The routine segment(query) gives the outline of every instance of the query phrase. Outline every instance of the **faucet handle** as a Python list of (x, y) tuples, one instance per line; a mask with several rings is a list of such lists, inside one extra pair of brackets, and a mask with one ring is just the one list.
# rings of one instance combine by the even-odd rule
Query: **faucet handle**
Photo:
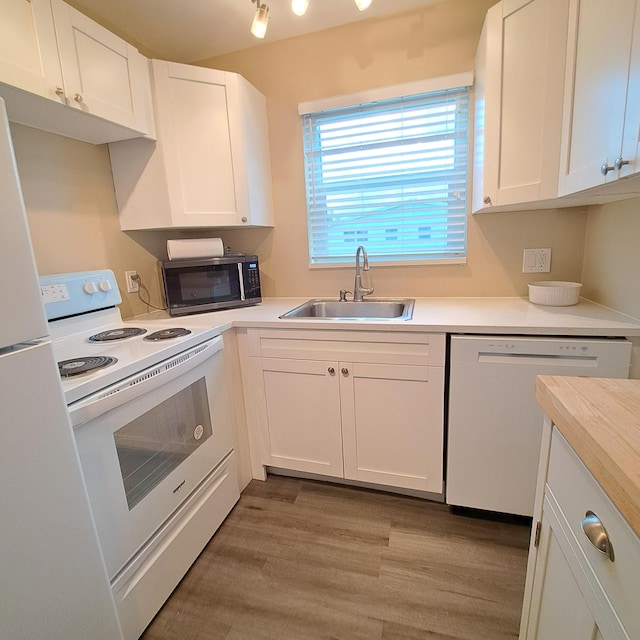
[(351, 291), (347, 290), (340, 290), (339, 298), (339, 302), (346, 302), (347, 300), (347, 294), (353, 294)]

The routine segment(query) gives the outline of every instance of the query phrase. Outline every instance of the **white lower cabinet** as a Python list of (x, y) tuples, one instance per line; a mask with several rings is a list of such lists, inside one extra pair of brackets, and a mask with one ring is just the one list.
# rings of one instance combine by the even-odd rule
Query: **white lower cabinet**
[(440, 367), (416, 366), (399, 364), (347, 363), (340, 362), (340, 389), (344, 466), (345, 478), (361, 481), (438, 493), (442, 492), (444, 370)]
[(337, 477), (343, 477), (342, 445), (339, 384), (335, 373), (339, 363), (311, 360), (284, 360), (272, 358), (264, 358), (261, 365), (264, 388), (264, 405), (268, 442), (268, 448), (263, 459), (264, 463), (283, 468)]
[(443, 490), (443, 434), (445, 337), (440, 334), (421, 334), (362, 332), (256, 330), (248, 332), (246, 365), (251, 371), (245, 383), (256, 389), (254, 406), (247, 408), (249, 424), (254, 433), (254, 450), (257, 467), (267, 466), (405, 489), (441, 494)]
[(554, 517), (547, 514), (541, 525), (540, 534), (540, 547), (535, 568), (537, 579), (534, 596), (536, 601), (534, 614), (525, 638), (576, 640), (592, 640), (603, 637), (577, 580), (571, 565), (577, 563), (571, 551), (569, 540), (563, 533), (558, 522)]
[[(559, 432), (554, 426), (553, 433), (543, 439), (551, 446), (543, 449), (543, 458), (548, 456), (548, 470), (544, 474), (545, 464), (541, 465), (539, 533), (532, 535), (520, 640), (628, 640), (640, 637), (640, 613), (637, 605), (640, 564), (640, 542), (633, 531)], [(596, 548), (582, 528), (587, 512), (593, 513), (601, 524), (596, 524), (599, 539), (607, 538), (613, 548), (612, 558)], [(547, 432), (552, 428), (549, 421), (546, 426)]]

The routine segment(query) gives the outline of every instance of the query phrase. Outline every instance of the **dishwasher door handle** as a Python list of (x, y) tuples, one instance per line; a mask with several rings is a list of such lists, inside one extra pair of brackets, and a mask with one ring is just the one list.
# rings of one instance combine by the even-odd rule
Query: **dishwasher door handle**
[(478, 363), (485, 363), (508, 364), (520, 364), (550, 366), (548, 365), (558, 366), (577, 367), (575, 366), (594, 368), (598, 366), (598, 358), (595, 356), (579, 356), (555, 355), (511, 353), (496, 353), (478, 352)]

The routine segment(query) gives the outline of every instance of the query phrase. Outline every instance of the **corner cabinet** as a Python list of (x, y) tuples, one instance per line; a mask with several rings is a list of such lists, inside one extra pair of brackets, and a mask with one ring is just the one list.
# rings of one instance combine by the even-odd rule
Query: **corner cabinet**
[(564, 67), (562, 62), (565, 58), (569, 0), (503, 0), (490, 8), (487, 13), (476, 56), (475, 77), (474, 169), (472, 207), (474, 213), (507, 205), (517, 205), (557, 197), (564, 77)]
[[(638, 164), (638, 132), (640, 124), (640, 8), (636, 0), (617, 0), (613, 3), (593, 0), (571, 0), (570, 10), (560, 182), (559, 194), (563, 195), (615, 181), (640, 171)], [(640, 191), (636, 183), (629, 188)]]
[(273, 226), (270, 165), (267, 129), (266, 101), (263, 95), (238, 74), (189, 65), (153, 60), (152, 65), (152, 82), (157, 134), (157, 141), (133, 140), (110, 144), (110, 157), (122, 230), (203, 227)]
[[(640, 612), (638, 608), (638, 576), (640, 572), (640, 540), (557, 429), (547, 417), (545, 424), (538, 490), (538, 526), (532, 534), (520, 636), (520, 640), (548, 640), (552, 639), (583, 640), (627, 640), (640, 637)], [(605, 538), (614, 550), (610, 553), (597, 549), (594, 543), (602, 544)], [(590, 534), (594, 542), (586, 535), (591, 529), (595, 534)]]
[(10, 120), (22, 124), (91, 143), (102, 143), (142, 136), (154, 137), (154, 131), (148, 62), (136, 49), (61, 0), (0, 0), (3, 22), (3, 36), (0, 40), (0, 93), (5, 99)]
[(444, 371), (445, 335), (400, 332), (275, 330), (247, 330), (244, 339), (243, 381), (248, 402), (247, 418), (252, 439), (252, 456), (255, 478), (263, 475), (267, 466), (440, 495), (443, 491)]

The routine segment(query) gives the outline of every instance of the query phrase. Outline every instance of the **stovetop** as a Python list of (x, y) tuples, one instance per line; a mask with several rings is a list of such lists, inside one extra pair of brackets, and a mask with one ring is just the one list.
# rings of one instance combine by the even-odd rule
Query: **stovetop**
[[(58, 362), (80, 359), (99, 358), (111, 358), (116, 360), (104, 368), (70, 377), (60, 377), (67, 405), (74, 402), (121, 380), (144, 370), (218, 335), (219, 330), (205, 325), (189, 322), (189, 326), (184, 328), (184, 320), (179, 318), (138, 323), (135, 319), (123, 321), (118, 307), (111, 304), (105, 308), (90, 310), (91, 306), (99, 306), (121, 300), (113, 274), (109, 270), (79, 274), (63, 274), (39, 279), (42, 285), (49, 287), (43, 292), (54, 356)], [(121, 339), (98, 342), (89, 339), (93, 336), (105, 332), (118, 332), (132, 328), (143, 329), (144, 333)], [(186, 329), (184, 335), (155, 341), (144, 339), (154, 334), (172, 332), (176, 329)], [(105, 282), (109, 283), (107, 291), (89, 294), (85, 285), (93, 283), (99, 285)], [(55, 312), (51, 312), (45, 293), (50, 297), (55, 294)], [(80, 304), (81, 312), (66, 315), (68, 310), (77, 308)], [(74, 364), (66, 366), (68, 370), (74, 368)], [(80, 303), (73, 300), (81, 297)], [(86, 296), (91, 296), (87, 302)]]

